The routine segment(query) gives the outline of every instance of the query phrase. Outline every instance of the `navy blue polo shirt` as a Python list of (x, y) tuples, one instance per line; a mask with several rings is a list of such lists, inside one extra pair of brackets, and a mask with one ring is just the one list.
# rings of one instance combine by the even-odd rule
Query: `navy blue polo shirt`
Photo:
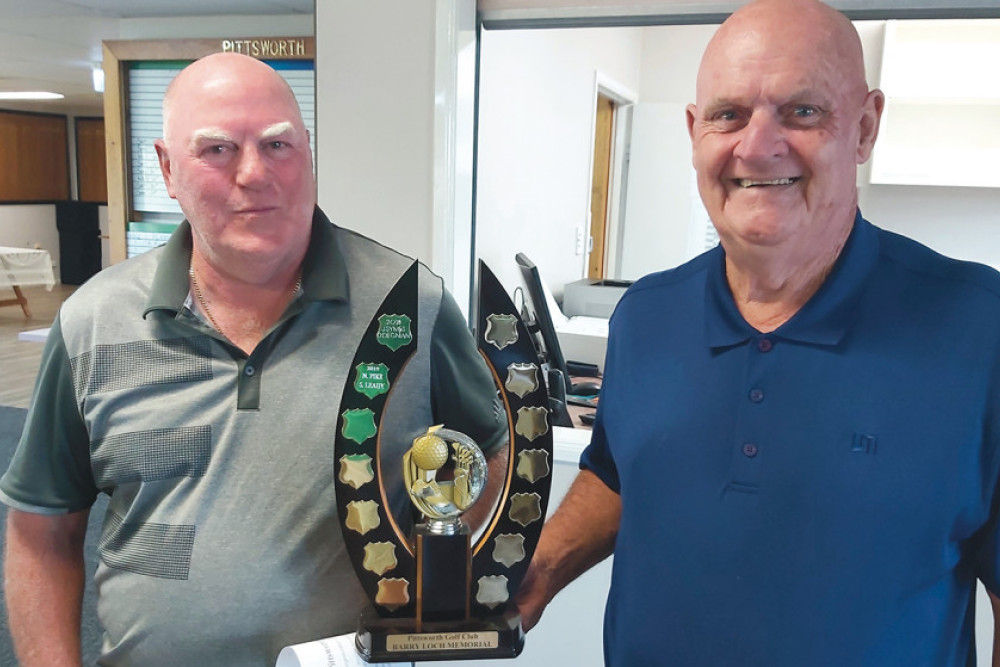
[(858, 215), (847, 244), (825, 284), (793, 318), (769, 335), (747, 325), (735, 306), (725, 278), (723, 249), (717, 248), (682, 266), (638, 281), (625, 295), (612, 318), (605, 378), (593, 438), (580, 463), (621, 495), (623, 507), (605, 623), (605, 659), (610, 665), (903, 667), (974, 664), (974, 590), (977, 577), (997, 593), (997, 484), (1000, 437), (1000, 275), (985, 266), (948, 259), (910, 240), (872, 226)]

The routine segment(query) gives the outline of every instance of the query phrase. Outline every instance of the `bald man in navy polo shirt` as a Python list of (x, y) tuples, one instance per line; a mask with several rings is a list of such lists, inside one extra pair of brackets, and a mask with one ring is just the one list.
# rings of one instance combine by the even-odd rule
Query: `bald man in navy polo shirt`
[(945, 258), (909, 239), (878, 229), (860, 216), (856, 184), (856, 167), (870, 158), (885, 98), (866, 84), (860, 39), (847, 17), (814, 0), (757, 0), (738, 10), (722, 25), (706, 49), (697, 80), (697, 102), (686, 110), (700, 192), (722, 244), (679, 268), (645, 277), (627, 291), (612, 319), (602, 396), (593, 435), (574, 486), (546, 529), (518, 604), (529, 628), (558, 590), (613, 551), (615, 560), (605, 622), (605, 662), (610, 665), (854, 667), (973, 665), (976, 580), (995, 595), (998, 584), (997, 512), (1000, 465), (1000, 275), (987, 267)]

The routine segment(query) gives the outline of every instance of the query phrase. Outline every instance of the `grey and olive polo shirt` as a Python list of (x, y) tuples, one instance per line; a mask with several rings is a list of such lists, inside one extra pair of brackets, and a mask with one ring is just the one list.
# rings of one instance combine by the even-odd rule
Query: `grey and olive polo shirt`
[[(86, 511), (101, 492), (111, 495), (99, 545), (98, 614), (106, 631), (101, 665), (157, 665), (271, 666), (282, 646), (351, 631), (365, 601), (342, 542), (334, 498), (334, 442), (340, 399), (358, 343), (381, 302), (412, 260), (367, 238), (334, 226), (317, 208), (300, 291), (277, 324), (250, 355), (242, 353), (192, 311), (187, 276), (191, 244), (190, 228), (184, 223), (165, 246), (106, 270), (80, 288), (63, 306), (51, 330), (23, 437), (8, 471), (0, 481), (0, 500), (17, 509), (41, 514)], [(383, 422), (382, 442), (399, 443), (401, 457), (413, 436), (437, 422), (467, 433), (489, 449), (504, 439), (507, 424), (497, 416), (495, 387), (457, 307), (437, 276), (419, 267), (418, 350), (396, 382)], [(397, 513), (408, 509), (401, 481), (385, 480)]]

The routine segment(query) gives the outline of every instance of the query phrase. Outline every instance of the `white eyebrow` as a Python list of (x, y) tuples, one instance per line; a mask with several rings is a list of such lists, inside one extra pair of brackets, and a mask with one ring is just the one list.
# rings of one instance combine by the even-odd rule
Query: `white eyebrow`
[(294, 127), (292, 123), (288, 121), (284, 121), (272, 125), (266, 128), (262, 131), (260, 136), (262, 140), (267, 140), (293, 131)]
[(234, 143), (235, 141), (232, 136), (223, 130), (218, 128), (206, 128), (204, 129), (196, 130), (192, 136), (192, 142), (207, 141), (220, 141)]

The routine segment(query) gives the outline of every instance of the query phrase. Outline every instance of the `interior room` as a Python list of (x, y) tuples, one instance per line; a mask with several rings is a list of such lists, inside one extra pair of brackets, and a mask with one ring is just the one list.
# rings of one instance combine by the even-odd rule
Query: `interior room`
[[(498, 266), (505, 283), (516, 284), (514, 269), (505, 258), (522, 251), (537, 262), (557, 299), (566, 285), (584, 277), (632, 280), (682, 263), (715, 243), (695, 185), (683, 109), (693, 100), (698, 59), (714, 28), (710, 25), (659, 26), (504, 30), (485, 30), (482, 36), (476, 225), (476, 245), (481, 257)], [(1000, 239), (989, 232), (998, 220), (1000, 191), (978, 176), (999, 148), (997, 123), (979, 122), (976, 116), (993, 106), (997, 93), (964, 66), (972, 50), (996, 51), (1000, 28), (996, 21), (891, 21), (856, 21), (866, 51), (869, 86), (883, 88), (890, 100), (873, 160), (861, 168), (858, 180), (861, 212), (883, 227), (909, 235), (946, 254), (1000, 267)], [(609, 202), (605, 267), (600, 276), (587, 276), (595, 106), (599, 94), (617, 98), (614, 151)], [(900, 163), (913, 162), (920, 146), (929, 152), (928, 137), (951, 148), (918, 159), (929, 167), (926, 173), (891, 173)], [(530, 227), (528, 236), (510, 231)]]
[[(5, 469), (28, 404), (43, 344), (19, 335), (48, 327), (61, 302), (79, 283), (59, 280), (69, 257), (59, 229), (57, 202), (81, 199), (78, 120), (104, 117), (103, 96), (95, 89), (104, 41), (310, 35), (316, 39), (316, 165), (319, 203), (334, 222), (371, 236), (426, 263), (443, 278), (467, 314), (475, 292), (476, 261), (485, 260), (517, 302), (526, 298), (516, 255), (521, 252), (536, 265), (547, 289), (565, 357), (602, 366), (608, 315), (628, 281), (679, 265), (717, 242), (695, 188), (683, 108), (694, 98), (694, 78), (700, 55), (717, 22), (741, 2), (650, 0), (634, 3), (539, 0), (437, 0), (433, 3), (284, 0), (133, 2), (126, 0), (0, 0), (0, 90), (55, 90), (66, 96), (58, 101), (0, 101), (0, 113), (66, 117), (67, 197), (0, 201), (0, 246), (47, 251), (55, 284), (23, 287), (31, 315), (17, 302), (0, 311), (0, 445), (0, 469)], [(1000, 55), (1000, 8), (993, 2), (968, 0), (962, 3), (887, 0), (877, 3), (831, 2), (852, 14), (863, 40), (870, 86), (882, 86), (890, 100), (875, 158), (859, 172), (860, 207), (868, 220), (912, 237), (943, 253), (1000, 268), (1000, 186), (994, 166), (1000, 151), (1000, 125), (995, 120), (1000, 88), (967, 63), (994, 63)], [(521, 665), (601, 665), (601, 622), (611, 558), (563, 592), (528, 640)], [(556, 431), (556, 497), (566, 490), (589, 434), (584, 428)], [(90, 196), (98, 217), (101, 268), (112, 260), (111, 235), (107, 199)], [(980, 593), (979, 666), (988, 666), (992, 639), (988, 600)], [(595, 142), (602, 131), (606, 137), (603, 186), (595, 190)], [(101, 632), (92, 616), (84, 635), (92, 657)], [(610, 110), (605, 126), (597, 125), (601, 98)], [(102, 512), (92, 512), (91, 539), (96, 539)], [(9, 645), (0, 640), (0, 663), (11, 661)], [(0, 282), (0, 305), (12, 290)], [(92, 586), (84, 605), (94, 605)]]

